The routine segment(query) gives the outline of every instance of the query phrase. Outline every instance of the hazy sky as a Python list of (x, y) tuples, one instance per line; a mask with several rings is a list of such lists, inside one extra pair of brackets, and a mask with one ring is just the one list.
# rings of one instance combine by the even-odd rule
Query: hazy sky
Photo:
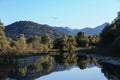
[(6, 25), (10, 24), (16, 21), (24, 20), (28, 20), (36, 22), (43, 24), (47, 24), (53, 26), (64, 26), (62, 27), (68, 26), (72, 28), (76, 28), (91, 27), (95, 27), (104, 23), (105, 22), (111, 22), (117, 16), (117, 12), (120, 11), (120, 0), (0, 0), (0, 18), (2, 22)]

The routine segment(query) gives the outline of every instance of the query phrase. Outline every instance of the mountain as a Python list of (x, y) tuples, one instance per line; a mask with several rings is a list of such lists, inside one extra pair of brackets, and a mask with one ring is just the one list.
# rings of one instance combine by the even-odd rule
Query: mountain
[(78, 30), (84, 32), (88, 35), (98, 34), (101, 33), (102, 30), (108, 25), (110, 24), (106, 22), (106, 23), (103, 24), (94, 28), (84, 28), (80, 30)]
[(39, 24), (31, 21), (20, 21), (13, 23), (7, 26), (5, 26), (5, 30), (4, 30), (5, 32), (7, 37), (16, 38), (18, 35), (23, 34), (28, 38), (35, 35), (40, 36), (44, 36), (42, 35), (48, 34), (53, 38), (58, 38), (62, 36), (64, 34), (72, 35), (76, 35), (77, 33), (81, 31), (82, 32), (84, 32), (88, 35), (98, 34), (102, 31), (105, 26), (109, 25), (109, 23), (107, 23), (107, 22), (101, 25), (94, 28), (89, 28), (89, 27), (81, 29), (72, 29), (68, 27), (54, 27), (52, 26)]
[(53, 27), (53, 29), (58, 30), (60, 32), (71, 35), (75, 35), (79, 32), (84, 32), (88, 35), (99, 34), (105, 27), (106, 26), (110, 24), (108, 23), (107, 22), (103, 24), (94, 28), (90, 28), (88, 27), (81, 29), (72, 29), (68, 27)]
[(26, 35), (24, 36), (28, 38), (35, 35), (40, 36), (44, 36), (42, 35), (48, 34), (52, 37), (54, 38), (58, 38), (62, 36), (63, 34), (63, 33), (58, 31), (51, 28), (52, 27), (48, 25), (44, 25), (40, 24), (30, 21), (18, 21), (20, 22), (16, 22), (11, 24), (7, 26), (5, 26), (5, 30), (4, 30), (6, 34), (6, 36), (11, 38), (15, 38), (19, 35), (22, 34)]
[[(53, 29), (63, 33), (66, 34), (71, 35), (75, 34), (73, 32), (67, 29), (66, 30), (66, 26), (65, 28), (63, 27), (52, 27)], [(70, 28), (69, 27), (69, 29), (70, 29)]]

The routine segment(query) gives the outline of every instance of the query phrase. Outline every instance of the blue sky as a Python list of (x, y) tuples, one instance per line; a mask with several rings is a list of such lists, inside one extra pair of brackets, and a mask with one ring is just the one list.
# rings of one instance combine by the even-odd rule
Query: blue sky
[(0, 18), (2, 22), (6, 25), (10, 24), (16, 21), (25, 20), (27, 20), (37, 22), (41, 24), (47, 24), (53, 26), (64, 26), (62, 27), (68, 26), (72, 28), (77, 28), (79, 29), (85, 27), (95, 27), (104, 23), (105, 22), (110, 22), (116, 18), (118, 10), (119, 12), (120, 10), (120, 0), (0, 0)]

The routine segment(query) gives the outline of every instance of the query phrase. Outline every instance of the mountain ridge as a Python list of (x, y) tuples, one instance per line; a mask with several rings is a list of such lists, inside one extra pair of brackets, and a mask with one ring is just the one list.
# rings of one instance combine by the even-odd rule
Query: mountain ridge
[(105, 26), (109, 25), (109, 23), (107, 23), (107, 22), (101, 25), (94, 28), (90, 28), (88, 27), (81, 29), (72, 29), (68, 27), (61, 27), (51, 26), (44, 24), (40, 24), (30, 21), (18, 21), (16, 22), (15, 22), (9, 25), (5, 26), (5, 30), (4, 30), (7, 37), (14, 38), (15, 38), (21, 34), (24, 34), (26, 38), (30, 38), (29, 37), (37, 35), (38, 36), (42, 36), (46, 34), (48, 34), (53, 38), (59, 38), (63, 35), (65, 34), (70, 35), (75, 35), (79, 32), (84, 32), (88, 35), (98, 34), (102, 31)]
[[(88, 35), (98, 34), (101, 33), (101, 32), (105, 27), (106, 26), (110, 24), (107, 22), (105, 22), (105, 23), (94, 28), (86, 27), (87, 28), (77, 29), (72, 29), (68, 27), (53, 27), (53, 29), (58, 30), (60, 32), (69, 34), (70, 35), (75, 35), (79, 32), (84, 32)], [(65, 30), (65, 31), (64, 32), (64, 30)], [(67, 33), (67, 32), (68, 32), (69, 33)]]
[(48, 25), (44, 25), (40, 24), (30, 21), (19, 21), (15, 22), (7, 26), (5, 26), (5, 30), (4, 30), (7, 37), (14, 38), (15, 38), (21, 34), (24, 34), (26, 38), (30, 38), (29, 37), (37, 35), (38, 36), (42, 36), (46, 34), (48, 34), (53, 38), (58, 38), (62, 36), (64, 34), (61, 32), (57, 31), (53, 29)]

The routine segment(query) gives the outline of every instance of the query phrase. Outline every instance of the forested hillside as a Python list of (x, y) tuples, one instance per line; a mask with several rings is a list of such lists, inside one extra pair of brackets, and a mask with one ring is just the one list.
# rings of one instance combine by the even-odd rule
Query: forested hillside
[(40, 24), (30, 21), (18, 21), (20, 22), (16, 22), (11, 24), (7, 26), (5, 26), (5, 30), (4, 30), (6, 34), (6, 36), (11, 38), (15, 38), (21, 34), (24, 34), (26, 38), (29, 38), (36, 35), (37, 36), (42, 36), (46, 34), (48, 34), (53, 38), (58, 38), (62, 36), (64, 34), (60, 32), (51, 28), (49, 25), (44, 25)]
[(113, 53), (112, 55), (119, 55), (120, 56), (119, 52), (120, 54), (120, 12), (118, 12), (118, 16), (117, 16), (115, 20), (114, 18), (114, 21), (108, 26), (106, 26), (100, 35), (101, 38), (100, 43), (102, 48), (106, 48), (105, 47), (112, 49)]

